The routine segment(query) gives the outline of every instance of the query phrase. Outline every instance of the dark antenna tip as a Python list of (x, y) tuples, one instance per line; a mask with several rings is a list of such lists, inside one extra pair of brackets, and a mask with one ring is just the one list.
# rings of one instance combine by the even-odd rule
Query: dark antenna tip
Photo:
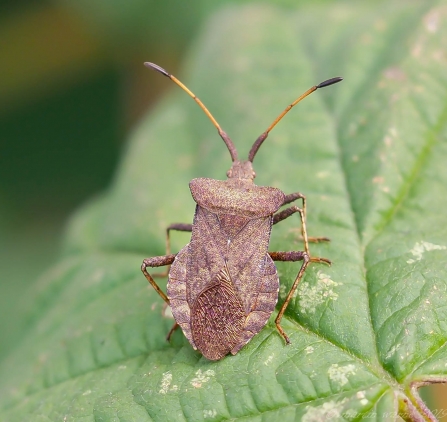
[(159, 66), (153, 63), (149, 62), (144, 62), (144, 65), (149, 68), (151, 68), (155, 70), (168, 77), (170, 76), (168, 72), (166, 70)]
[(343, 78), (341, 77), (336, 77), (329, 79), (322, 82), (315, 87), (319, 88), (322, 88), (339, 82), (343, 80)]

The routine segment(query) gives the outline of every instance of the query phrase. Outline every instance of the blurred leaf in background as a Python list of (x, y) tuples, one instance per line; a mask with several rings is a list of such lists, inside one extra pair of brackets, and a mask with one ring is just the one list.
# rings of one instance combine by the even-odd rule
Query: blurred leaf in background
[[(69, 1), (39, 2), (2, 2), (0, 17), (0, 146), (0, 262), (2, 270), (0, 285), (1, 333), (0, 356), (7, 352), (19, 335), (22, 311), (17, 306), (38, 275), (60, 256), (61, 233), (68, 215), (87, 198), (104, 189), (109, 183), (117, 163), (124, 134), (140, 118), (142, 111), (159, 93), (157, 80), (141, 68), (141, 62), (150, 55), (175, 67), (201, 19), (199, 7), (180, 2), (117, 1), (113, 2), (77, 2)], [(24, 260), (31, 271), (24, 271)]]
[[(277, 2), (230, 6), (212, 13), (224, 3), (152, 3), (134, 2), (57, 2), (40, 6), (60, 16), (47, 29), (60, 48), (46, 51), (45, 38), (33, 45), (37, 36), (20, 36), (35, 60), (8, 44), (0, 53), (5, 57), (16, 52), (9, 74), (11, 84), (2, 88), (2, 157), (1, 174), (2, 227), (10, 235), (1, 237), (12, 280), (2, 278), (2, 328), (7, 326), (0, 369), (0, 420), (189, 420), (237, 418), (301, 420), (356, 419), (389, 414), (429, 415), (415, 391), (420, 384), (445, 381), (446, 303), (446, 123), (446, 8), (441, 2), (409, 3)], [(41, 245), (74, 205), (107, 184), (118, 156), (120, 135), (141, 115), (141, 105), (156, 94), (146, 86), (169, 87), (169, 81), (141, 66), (144, 60), (157, 62), (175, 73), (182, 56), (187, 58), (178, 75), (204, 102), (237, 144), (241, 156), (280, 111), (310, 85), (332, 76), (345, 76), (343, 84), (312, 95), (277, 126), (255, 160), (258, 184), (278, 187), (287, 192), (300, 190), (309, 197), (309, 228), (312, 235), (330, 235), (331, 245), (313, 245), (312, 253), (333, 258), (333, 267), (311, 266), (283, 322), (293, 342), (286, 348), (271, 323), (237, 355), (212, 364), (193, 351), (179, 331), (170, 345), (163, 340), (173, 321), (162, 316), (162, 301), (146, 284), (139, 271), (142, 257), (164, 253), (163, 231), (170, 222), (191, 222), (194, 206), (187, 187), (193, 177), (223, 178), (229, 166), (228, 155), (208, 120), (183, 92), (174, 92), (134, 129), (112, 186), (77, 213), (69, 225), (62, 258), (32, 286), (42, 256), (54, 261), (56, 234), (48, 240), (48, 253), (22, 250), (21, 245)], [(274, 228), (271, 250), (301, 249), (293, 224)], [(16, 27), (28, 29), (17, 10), (10, 13), (10, 25), (1, 26), (10, 39)], [(284, 292), (298, 270), (290, 265), (278, 265)], [(83, 48), (67, 48), (71, 40), (88, 39)], [(72, 27), (84, 34), (73, 38), (60, 35)], [(188, 235), (174, 238), (176, 249), (187, 243)], [(28, 65), (41, 56), (48, 58), (33, 69)], [(80, 51), (74, 60), (62, 59), (72, 51)], [(29, 233), (35, 240), (20, 239), (16, 233)], [(29, 82), (23, 69), (30, 69), (35, 83)]]

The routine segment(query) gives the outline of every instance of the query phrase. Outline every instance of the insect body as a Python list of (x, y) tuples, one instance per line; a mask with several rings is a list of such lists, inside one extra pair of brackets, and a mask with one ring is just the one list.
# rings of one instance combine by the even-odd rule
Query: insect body
[[(277, 188), (256, 186), (253, 181), (255, 177), (252, 162), (259, 148), (271, 130), (292, 107), (316, 89), (339, 82), (343, 78), (333, 78), (311, 88), (285, 109), (263, 134), (255, 141), (246, 161), (239, 161), (233, 143), (199, 99), (175, 77), (153, 63), (144, 64), (170, 78), (193, 98), (212, 121), (229, 150), (233, 163), (225, 181), (203, 178), (193, 179), (190, 183), (191, 194), (197, 204), (193, 224), (173, 224), (167, 228), (167, 255), (145, 259), (142, 265), (142, 270), (147, 279), (172, 310), (176, 323), (168, 336), (168, 340), (175, 327), (180, 326), (191, 345), (210, 360), (218, 360), (230, 353), (234, 355), (265, 325), (276, 306), (279, 288), (279, 279), (274, 261), (304, 261), (275, 321), (278, 330), (288, 344), (289, 339), (279, 323), (310, 261), (331, 264), (327, 258), (310, 257), (308, 241), (329, 240), (325, 238), (308, 238), (306, 227), (306, 201), (304, 195), (298, 192), (287, 195)], [(294, 214), (299, 212), (305, 251), (267, 252), (272, 226)], [(169, 235), (171, 230), (192, 231), (191, 241), (177, 254), (170, 254)], [(157, 267), (171, 265), (168, 276), (167, 296), (159, 287), (147, 271), (147, 267)], [(294, 205), (279, 211), (280, 207), (302, 199), (302, 209)]]

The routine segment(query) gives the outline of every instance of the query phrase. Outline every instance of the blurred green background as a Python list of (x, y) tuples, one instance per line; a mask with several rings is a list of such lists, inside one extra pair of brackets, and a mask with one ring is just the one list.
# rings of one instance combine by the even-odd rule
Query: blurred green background
[[(2, 275), (0, 281), (0, 359), (11, 350), (18, 340), (17, 334), (25, 320), (14, 312), (19, 302), (33, 300), (27, 294), (27, 290), (43, 271), (57, 261), (61, 249), (65, 222), (71, 213), (84, 202), (107, 188), (111, 181), (128, 133), (141, 117), (169, 86), (160, 75), (149, 71), (141, 64), (148, 59), (176, 73), (202, 24), (209, 14), (229, 1), (134, 0), (55, 0), (51, 1), (9, 0), (0, 4), (0, 266)], [(296, 5), (296, 1), (283, 0), (275, 3)], [(445, 389), (438, 392), (439, 397), (445, 395)]]
[(201, 4), (176, 1), (157, 2), (144, 0), (116, 1), (24, 1), (4, 1), (0, 7), (0, 211), (0, 266), (2, 273), (0, 284), (1, 335), (0, 358), (13, 347), (21, 320), (15, 313), (18, 301), (25, 300), (28, 289), (41, 273), (57, 260), (61, 249), (65, 222), (74, 209), (109, 185), (127, 134), (147, 108), (159, 97), (162, 87), (167, 88), (166, 81), (143, 67), (143, 60), (150, 60), (162, 63), (174, 71), (181, 60), (205, 13)]

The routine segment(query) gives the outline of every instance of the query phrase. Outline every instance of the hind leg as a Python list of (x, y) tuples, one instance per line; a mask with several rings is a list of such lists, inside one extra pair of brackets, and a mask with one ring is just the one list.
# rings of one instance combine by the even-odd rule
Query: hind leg
[(329, 265), (332, 264), (330, 260), (323, 258), (314, 258), (314, 260), (309, 257), (308, 253), (301, 251), (291, 251), (287, 252), (269, 252), (270, 257), (275, 261), (284, 261), (289, 262), (304, 261), (300, 269), (284, 302), (275, 320), (276, 327), (281, 335), (285, 340), (286, 344), (290, 344), (290, 340), (289, 338), (280, 324), (283, 316), (286, 310), (288, 305), (294, 294), (301, 280), (308, 265), (311, 261), (316, 262), (323, 262)]

